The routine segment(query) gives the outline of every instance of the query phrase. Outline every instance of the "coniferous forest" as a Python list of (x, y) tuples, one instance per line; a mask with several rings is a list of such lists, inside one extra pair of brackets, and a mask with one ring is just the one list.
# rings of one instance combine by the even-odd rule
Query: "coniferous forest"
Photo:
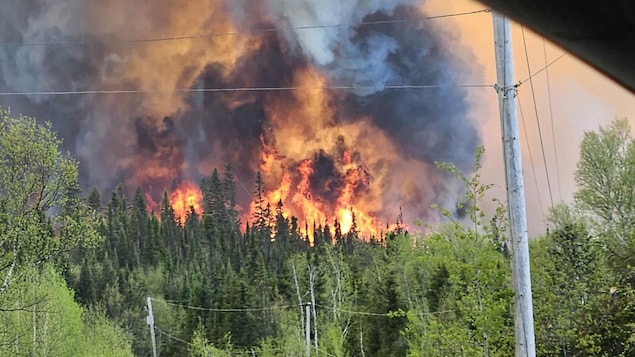
[[(344, 235), (338, 225), (310, 225), (285, 216), (280, 202), (265, 202), (260, 182), (254, 183), (256, 212), (247, 223), (240, 220), (236, 204), (236, 183), (229, 165), (212, 172), (199, 183), (203, 194), (202, 213), (192, 209), (183, 219), (175, 215), (166, 193), (157, 212), (149, 212), (141, 189), (130, 198), (121, 184), (112, 193), (79, 190), (77, 161), (60, 151), (61, 143), (50, 126), (2, 111), (0, 123), (0, 356), (152, 356), (147, 300), (151, 300), (159, 356), (306, 356), (308, 332), (311, 356), (509, 356), (514, 354), (513, 292), (505, 210), (502, 205), (493, 213), (481, 208), (489, 186), (479, 180), (481, 149), (475, 151), (477, 166), (470, 177), (462, 177), (467, 193), (459, 205), (467, 214), (465, 220), (429, 227), (426, 234), (411, 234), (398, 217), (396, 228), (377, 237), (361, 237), (354, 226)], [(626, 119), (586, 134), (581, 144), (574, 203), (551, 208), (547, 233), (530, 241), (537, 352), (541, 356), (635, 356), (635, 143)], [(439, 165), (445, 169), (460, 175), (451, 165)], [(312, 231), (313, 244), (308, 243), (306, 231)]]

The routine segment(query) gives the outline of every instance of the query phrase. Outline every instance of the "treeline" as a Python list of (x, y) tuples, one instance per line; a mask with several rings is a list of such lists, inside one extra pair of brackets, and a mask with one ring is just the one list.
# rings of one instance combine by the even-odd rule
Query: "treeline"
[[(304, 303), (311, 301), (318, 338), (321, 329), (329, 327), (332, 331), (321, 338), (326, 342), (339, 334), (338, 349), (355, 351), (359, 333), (349, 335), (349, 330), (357, 325), (358, 317), (346, 315), (343, 310), (356, 309), (381, 314), (407, 309), (396, 300), (398, 287), (385, 266), (391, 259), (384, 248), (397, 240), (398, 231), (366, 243), (359, 239), (354, 223), (350, 232), (343, 235), (338, 225), (312, 226), (313, 247), (309, 242), (305, 226), (299, 227), (297, 219), (284, 217), (281, 201), (273, 207), (263, 199), (261, 180), (256, 181), (254, 218), (241, 227), (235, 202), (236, 185), (229, 164), (221, 175), (218, 171), (201, 181), (203, 215), (191, 209), (183, 220), (176, 216), (165, 193), (158, 213), (148, 212), (143, 193), (139, 188), (129, 203), (120, 184), (104, 205), (97, 191), (91, 191), (87, 204), (104, 217), (97, 228), (105, 240), (95, 249), (77, 249), (72, 252), (65, 275), (78, 300), (85, 306), (99, 306), (122, 326), (127, 326), (136, 338), (134, 346), (136, 355), (150, 354), (149, 333), (143, 308), (147, 296), (156, 298), (154, 306), (157, 327), (171, 336), (190, 342), (194, 336), (211, 346), (234, 351), (268, 348), (293, 354), (304, 354)], [(162, 355), (184, 355), (192, 347), (164, 334), (158, 343)], [(387, 315), (382, 319), (371, 319), (369, 323), (378, 328), (389, 321), (405, 321), (404, 317), (389, 319)], [(374, 293), (377, 289), (393, 295), (396, 299), (380, 303)], [(378, 282), (366, 275), (371, 267), (378, 275)], [(374, 341), (369, 334), (367, 343), (372, 354)], [(299, 337), (297, 341), (278, 341), (292, 336)], [(405, 352), (407, 344), (401, 340), (400, 349)], [(379, 284), (385, 274), (386, 286)], [(400, 337), (398, 328), (390, 333)]]
[[(165, 194), (158, 212), (148, 212), (142, 190), (127, 198), (121, 185), (104, 199), (94, 190), (82, 201), (76, 177), (77, 163), (58, 151), (59, 142), (49, 129), (28, 118), (12, 119), (4, 112), (0, 132), (0, 253), (0, 318), (3, 322), (0, 338), (0, 355), (97, 356), (151, 355), (150, 332), (146, 320), (146, 298), (151, 297), (160, 356), (305, 356), (306, 303), (309, 307), (311, 355), (319, 356), (505, 356), (514, 355), (513, 296), (505, 214), (502, 206), (491, 216), (480, 209), (488, 187), (480, 183), (478, 163), (471, 177), (463, 177), (467, 194), (460, 204), (471, 222), (449, 222), (424, 235), (409, 235), (402, 226), (379, 237), (360, 237), (355, 228), (345, 235), (335, 226), (302, 227), (296, 219), (283, 216), (281, 203), (265, 202), (260, 179), (255, 184), (256, 213), (250, 222), (240, 222), (236, 208), (234, 180), (230, 166), (202, 180), (203, 212), (190, 211), (183, 220), (176, 217)], [(576, 177), (580, 188), (573, 205), (552, 208), (548, 233), (531, 242), (532, 270), (537, 351), (540, 356), (630, 356), (635, 354), (635, 275), (635, 237), (632, 225), (635, 211), (635, 149), (626, 120), (586, 135), (581, 146), (581, 158)], [(307, 229), (315, 235), (315, 245), (307, 243)], [(450, 165), (442, 168), (458, 173)]]

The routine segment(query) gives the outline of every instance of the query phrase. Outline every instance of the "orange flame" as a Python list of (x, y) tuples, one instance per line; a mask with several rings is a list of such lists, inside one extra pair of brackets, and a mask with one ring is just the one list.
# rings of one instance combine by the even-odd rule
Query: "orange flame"
[(169, 196), (170, 203), (174, 211), (176, 217), (180, 219), (182, 223), (188, 214), (192, 209), (199, 214), (202, 212), (201, 203), (203, 198), (200, 190), (198, 186), (188, 181), (183, 181)]
[[(263, 195), (272, 208), (282, 201), (284, 217), (296, 216), (303, 226), (329, 226), (334, 237), (336, 232), (335, 221), (339, 223), (339, 231), (344, 235), (354, 230), (361, 237), (378, 237), (381, 229), (379, 220), (375, 214), (383, 209), (375, 193), (386, 181), (386, 166), (382, 163), (397, 156), (392, 146), (381, 131), (370, 126), (369, 121), (355, 120), (348, 123), (337, 123), (336, 94), (320, 88), (328, 85), (326, 78), (317, 71), (305, 68), (295, 74), (295, 86), (313, 89), (295, 91), (292, 98), (275, 98), (267, 103), (267, 112), (274, 136), (261, 135), (260, 162), (259, 166), (266, 191)], [(316, 166), (316, 158), (318, 154), (328, 157), (333, 166), (328, 173), (320, 172), (321, 168)], [(308, 240), (313, 243), (313, 232), (309, 229), (306, 233)], [(372, 186), (370, 171), (376, 179), (377, 186)], [(373, 137), (373, 143), (368, 142), (367, 137)], [(321, 181), (320, 176), (330, 176)]]
[[(297, 186), (297, 190), (292, 198), (292, 202), (299, 211), (295, 215), (300, 217), (305, 220), (306, 223), (313, 223), (322, 224), (326, 223), (327, 218), (324, 212), (324, 205), (312, 198), (310, 183), (310, 176), (313, 172), (312, 164), (310, 160), (303, 160), (297, 170), (297, 171), (300, 176), (300, 180)], [(312, 243), (313, 240), (313, 236), (311, 232), (307, 232)]]
[[(342, 169), (346, 169), (343, 176), (344, 184), (336, 193), (338, 198), (333, 202), (328, 202), (315, 198), (312, 192), (315, 188), (311, 186), (311, 176), (315, 173), (313, 160), (309, 159), (301, 160), (294, 172), (284, 171), (280, 179), (272, 181), (277, 182), (277, 187), (269, 192), (265, 192), (265, 198), (273, 207), (279, 202), (283, 202), (283, 217), (295, 216), (308, 225), (329, 225), (333, 236), (336, 234), (335, 221), (339, 224), (341, 234), (345, 235), (354, 230), (363, 237), (378, 237), (379, 229), (378, 219), (370, 213), (363, 211), (364, 207), (357, 202), (356, 195), (362, 193), (369, 184), (369, 176), (364, 166), (354, 163), (352, 157), (348, 152), (344, 152), (340, 160)], [(282, 162), (284, 157), (276, 156), (274, 147), (266, 144), (262, 139), (263, 146), (261, 156), (262, 161), (260, 167), (264, 175), (268, 175), (280, 169), (286, 171), (286, 165)], [(314, 240), (314, 236), (312, 231), (305, 232), (311, 244)], [(268, 176), (262, 176), (265, 180), (273, 178)], [(255, 207), (252, 204), (252, 215)]]

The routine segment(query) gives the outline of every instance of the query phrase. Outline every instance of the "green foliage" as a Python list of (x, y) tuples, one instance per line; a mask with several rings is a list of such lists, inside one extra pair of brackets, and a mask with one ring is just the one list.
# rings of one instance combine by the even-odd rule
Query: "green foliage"
[(61, 142), (52, 130), (50, 124), (42, 125), (38, 124), (35, 119), (21, 116), (17, 118), (11, 117), (9, 112), (0, 108), (0, 252), (0, 271), (2, 282), (0, 294), (20, 275), (22, 270), (41, 263), (70, 249), (80, 243), (87, 245), (96, 244), (100, 238), (96, 230), (97, 217), (78, 199), (77, 163), (70, 156), (61, 154), (59, 148)]
[(2, 355), (61, 356), (72, 356), (82, 345), (82, 310), (73, 300), (72, 292), (67, 289), (65, 284), (59, 275), (51, 268), (47, 267), (41, 274), (34, 268), (29, 269), (27, 274), (13, 284), (3, 297), (3, 305), (13, 304), (17, 310), (0, 314), (2, 320), (3, 334)]
[(629, 337), (634, 331), (632, 288), (622, 283), (612, 272), (605, 256), (602, 241), (593, 238), (590, 228), (583, 217), (569, 207), (562, 205), (553, 208), (550, 217), (552, 227), (547, 235), (532, 244), (532, 255), (534, 298), (537, 344), (541, 355), (550, 356), (572, 355), (581, 356), (626, 356), (631, 354), (634, 346)]
[(627, 119), (617, 120), (607, 127), (601, 127), (598, 132), (586, 132), (580, 147), (580, 158), (575, 176), (579, 187), (576, 198), (584, 209), (594, 214), (602, 223), (611, 224), (624, 224), (626, 220), (632, 218), (635, 208), (635, 174), (635, 146), (630, 135), (631, 129)]
[[(577, 335), (584, 327), (582, 321), (586, 321), (591, 297), (588, 292), (603, 287), (595, 285), (595, 279), (601, 277), (601, 259), (596, 248), (590, 239), (588, 229), (582, 221), (574, 217), (574, 213), (566, 206), (558, 206), (552, 210), (552, 221), (554, 226), (548, 235), (532, 245), (533, 261), (534, 298), (537, 318), (536, 330), (539, 346), (545, 354), (552, 355), (581, 353), (576, 348)], [(543, 321), (537, 320), (543, 317)]]
[[(193, 357), (228, 357), (232, 356), (232, 346), (230, 342), (226, 344), (225, 350), (216, 348), (206, 337), (206, 332), (204, 326), (199, 324), (197, 328), (194, 332), (190, 346), (190, 356)], [(225, 338), (229, 340), (229, 335)]]
[(595, 132), (586, 133), (580, 146), (580, 158), (575, 177), (580, 189), (575, 194), (575, 208), (562, 205), (552, 208), (550, 217), (551, 226), (547, 235), (532, 243), (532, 279), (533, 283), (537, 346), (540, 355), (551, 356), (575, 355), (580, 356), (632, 356), (635, 352), (635, 315), (634, 284), (635, 244), (633, 226), (635, 210), (635, 147), (628, 120), (619, 119)]
[(97, 311), (89, 310), (84, 312), (83, 346), (81, 355), (96, 357), (122, 357), (133, 356), (131, 345), (131, 338), (118, 326), (112, 321), (107, 318), (104, 311), (98, 310)]
[(3, 305), (13, 307), (0, 312), (0, 318), (2, 327), (0, 337), (0, 355), (15, 356), (75, 356), (79, 355), (102, 356), (133, 356), (127, 336), (111, 322), (105, 319), (103, 315), (95, 312), (83, 313), (82, 308), (74, 301), (72, 292), (67, 287), (61, 276), (50, 265), (40, 270), (32, 268), (11, 286), (2, 297)]
[[(492, 217), (488, 222), (486, 219), (486, 214), (482, 207), (482, 202), (493, 185), (483, 183), (481, 179), (482, 161), (485, 153), (484, 147), (480, 146), (476, 148), (475, 163), (472, 171), (469, 176), (460, 171), (453, 164), (443, 163), (436, 163), (438, 168), (447, 171), (457, 177), (463, 182), (465, 189), (464, 196), (457, 202), (456, 211), (465, 211), (469, 216), (469, 220), (472, 226), (469, 232), (476, 236), (482, 235), (491, 241), (498, 249), (507, 254), (507, 244), (505, 236), (507, 229), (507, 220), (506, 211), (499, 199), (493, 197), (492, 201), (496, 207)], [(435, 205), (445, 217), (454, 218), (452, 212), (445, 208), (441, 208)], [(456, 226), (449, 227), (450, 231), (448, 234), (453, 235), (452, 230), (455, 229), (465, 232), (463, 228)]]
[(297, 314), (293, 311), (289, 310), (282, 310), (277, 313), (276, 319), (280, 322), (275, 337), (264, 338), (261, 342), (256, 354), (260, 356), (266, 356), (270, 357), (277, 356), (302, 357), (306, 355), (305, 337)]
[(455, 231), (452, 236), (438, 234), (425, 239), (425, 254), (420, 257), (420, 268), (427, 272), (425, 278), (430, 289), (426, 294), (428, 304), (416, 309), (411, 309), (408, 314), (410, 322), (405, 332), (411, 348), (410, 354), (414, 356), (476, 355), (505, 356), (512, 354), (513, 332), (511, 277), (510, 262), (501, 255), (487, 240), (475, 239), (473, 233), (468, 231)]
[[(621, 119), (614, 121), (609, 127), (602, 127), (596, 132), (589, 132), (585, 134), (580, 147), (580, 158), (575, 176), (579, 189), (575, 195), (576, 201), (585, 213), (596, 223), (593, 227), (597, 234), (603, 234), (602, 242), (615, 264), (615, 269), (621, 269), (621, 274), (626, 278), (635, 281), (635, 273), (632, 268), (635, 264), (635, 232), (633, 226), (635, 215), (635, 142), (631, 135), (631, 129), (627, 119)], [(625, 266), (631, 267), (627, 269), (621, 268)]]

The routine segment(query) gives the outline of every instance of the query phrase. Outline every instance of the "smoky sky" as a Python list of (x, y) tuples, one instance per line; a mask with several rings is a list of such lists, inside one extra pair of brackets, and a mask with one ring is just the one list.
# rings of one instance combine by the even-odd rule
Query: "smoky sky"
[[(371, 52), (378, 41), (373, 38), (380, 38), (387, 42), (399, 44), (386, 58), (384, 71), (389, 73), (387, 84), (399, 86), (418, 85), (437, 85), (443, 88), (421, 89), (388, 89), (365, 96), (351, 96), (349, 100), (355, 102), (351, 106), (370, 116), (377, 125), (388, 132), (401, 146), (405, 155), (414, 157), (431, 163), (438, 162), (452, 163), (464, 171), (469, 170), (473, 162), (474, 148), (480, 143), (475, 124), (466, 119), (468, 114), (465, 89), (451, 87), (463, 84), (459, 64), (451, 51), (452, 43), (442, 43), (435, 36), (434, 30), (429, 27), (429, 22), (421, 21), (412, 23), (389, 23), (371, 27), (362, 27), (356, 32), (353, 42), (363, 52)], [(367, 16), (364, 21), (386, 21), (413, 17), (413, 11), (407, 7), (399, 6), (391, 17), (381, 12)], [(413, 25), (418, 30), (412, 31)]]
[[(435, 161), (452, 163), (465, 172), (473, 166), (474, 149), (480, 141), (475, 123), (470, 120), (466, 91), (457, 87), (469, 71), (469, 54), (443, 26), (427, 20), (415, 5), (421, 1), (395, 0), (264, 1), (252, 6), (252, 1), (193, 1), (201, 7), (165, 0), (146, 5), (124, 1), (36, 0), (11, 0), (0, 3), (0, 91), (53, 91), (138, 89), (148, 91), (156, 82), (173, 89), (194, 88), (292, 87), (295, 72), (308, 68), (316, 69), (333, 85), (352, 87), (335, 94), (336, 112), (334, 126), (364, 117), (387, 135), (402, 157), (433, 167)], [(247, 207), (263, 140), (270, 145), (285, 139), (273, 129), (265, 107), (272, 101), (284, 103), (290, 94), (284, 91), (247, 91), (214, 93), (47, 96), (38, 95), (2, 97), (2, 106), (53, 123), (68, 150), (79, 159), (82, 187), (97, 187), (105, 193), (122, 181), (130, 192), (140, 186), (156, 197), (180, 179), (198, 180), (229, 161), (240, 184), (240, 204)], [(432, 200), (453, 201), (462, 192), (458, 184), (438, 184), (438, 180), (454, 180), (431, 168), (420, 180), (430, 184), (415, 185), (417, 192), (399, 197), (405, 209), (427, 210)], [(203, 39), (173, 53), (165, 43), (128, 43), (125, 39), (167, 37), (214, 32), (214, 24), (228, 18), (243, 35), (236, 36), (235, 44), (225, 38)], [(314, 152), (317, 169), (311, 179), (314, 185), (342, 187), (334, 167), (338, 153)], [(258, 39), (258, 45), (237, 55), (235, 61), (215, 59), (219, 52), (207, 48), (230, 42), (229, 49), (240, 46), (250, 48), (250, 36)], [(203, 16), (187, 34), (176, 17)], [(356, 151), (356, 142), (333, 143), (345, 148), (360, 161), (367, 159)], [(440, 85), (433, 89), (387, 89), (387, 85)], [(348, 24), (310, 30), (298, 28), (322, 24)], [(408, 19), (407, 21), (368, 26), (360, 23)], [(323, 200), (334, 200), (333, 189), (323, 191)], [(434, 186), (433, 198), (418, 188)], [(164, 54), (153, 46), (167, 46)], [(144, 165), (153, 167), (150, 175)], [(372, 185), (373, 172), (367, 174)], [(362, 139), (372, 143), (373, 136)], [(274, 27), (276, 31), (259, 31)]]

